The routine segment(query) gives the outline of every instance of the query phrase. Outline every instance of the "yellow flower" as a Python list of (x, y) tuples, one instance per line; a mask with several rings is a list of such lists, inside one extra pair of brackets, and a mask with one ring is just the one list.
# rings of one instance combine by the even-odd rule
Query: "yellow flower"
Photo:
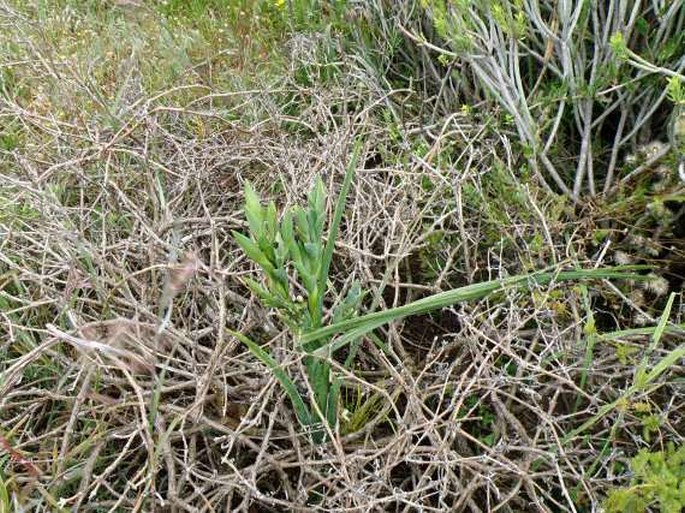
[(285, 7), (285, 0), (274, 0), (274, 4), (277, 8), (282, 9)]

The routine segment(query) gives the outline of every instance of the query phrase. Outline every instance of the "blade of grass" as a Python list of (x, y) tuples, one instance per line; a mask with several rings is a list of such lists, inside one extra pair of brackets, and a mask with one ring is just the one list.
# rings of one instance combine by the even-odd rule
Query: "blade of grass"
[(321, 292), (319, 302), (320, 309), (323, 310), (323, 298), (337, 235), (344, 211), (346, 199), (350, 189), (356, 166), (362, 147), (361, 139), (357, 139), (354, 147), (352, 156), (348, 165), (340, 193), (337, 199), (327, 239), (322, 256), (322, 263), (318, 280), (318, 288)]
[(0, 470), (0, 511), (5, 512), (5, 511), (10, 512), (10, 500), (9, 493), (5, 484), (3, 473)]
[[(638, 270), (638, 266), (622, 266), (611, 268), (556, 272), (539, 272), (507, 278), (482, 282), (435, 294), (395, 308), (371, 313), (329, 325), (304, 334), (300, 337), (300, 343), (304, 350), (310, 352), (317, 351), (329, 346), (331, 351), (341, 348), (353, 340), (383, 325), (408, 316), (417, 315), (443, 308), (460, 302), (482, 298), (494, 292), (528, 282), (539, 285), (555, 281), (595, 279), (640, 279), (643, 277), (630, 271)], [(334, 342), (329, 341), (323, 344), (319, 342), (341, 332), (345, 334)]]
[(264, 211), (260, 199), (249, 182), (246, 182), (244, 187), (245, 203), (244, 209), (250, 232), (256, 239), (260, 238), (263, 231)]
[(671, 293), (667, 303), (661, 316), (658, 324), (653, 334), (651, 342), (644, 354), (635, 375), (635, 384), (640, 384), (648, 375), (647, 368), (650, 356), (655, 350), (665, 331), (675, 297), (676, 293)]
[[(653, 326), (648, 327), (634, 328), (603, 333), (597, 335), (597, 339), (602, 341), (609, 340), (614, 340), (622, 338), (645, 335), (653, 335), (657, 327)], [(678, 324), (674, 323), (665, 327), (664, 333), (685, 336), (685, 323)]]
[[(592, 364), (594, 347), (597, 340), (597, 330), (594, 315), (591, 306), (588, 291), (585, 284), (582, 284), (578, 287), (580, 288), (583, 304), (586, 311), (587, 319), (584, 328), (584, 332), (586, 336), (586, 348), (580, 380), (579, 386), (581, 390), (584, 390), (587, 382), (587, 378), (590, 366)], [(574, 408), (574, 412), (578, 410), (582, 399), (582, 395), (578, 393)]]
[[(647, 356), (643, 360), (641, 367), (636, 373), (633, 384), (617, 399), (601, 407), (597, 413), (577, 428), (569, 432), (560, 442), (564, 445), (577, 436), (594, 425), (616, 407), (634, 394), (645, 391), (648, 385), (657, 379), (668, 369), (681, 359), (685, 357), (685, 344), (683, 344), (671, 351), (654, 365), (649, 372), (645, 371)], [(669, 317), (675, 295), (673, 292), (660, 318), (660, 321), (654, 332), (653, 340), (647, 351), (650, 352), (656, 347), (666, 329), (666, 324)]]
[[(327, 418), (322, 420), (331, 420), (328, 416), (331, 398), (330, 375), (330, 364), (324, 360), (313, 356), (305, 356), (304, 361), (309, 378), (309, 382), (311, 387), (317, 404), (321, 413)], [(335, 420), (333, 417), (333, 424), (329, 425), (334, 425)]]
[(251, 353), (269, 368), (285, 391), (292, 403), (299, 421), (304, 426), (308, 426), (312, 425), (312, 417), (309, 409), (300, 395), (294, 383), (287, 374), (271, 356), (256, 343), (246, 336), (241, 333), (228, 329), (228, 333), (247, 346)]
[(652, 370), (647, 373), (644, 384), (647, 385), (655, 380), (668, 369), (681, 359), (685, 358), (685, 344), (683, 344), (670, 352), (660, 360), (657, 364), (653, 366)]

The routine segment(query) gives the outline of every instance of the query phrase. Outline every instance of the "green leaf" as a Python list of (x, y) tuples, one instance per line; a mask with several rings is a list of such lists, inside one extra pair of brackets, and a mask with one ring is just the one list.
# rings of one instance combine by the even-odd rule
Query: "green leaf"
[(685, 506), (685, 489), (682, 485), (685, 479), (685, 445), (681, 445), (677, 450), (672, 442), (668, 442), (664, 451), (649, 452), (645, 449), (640, 450), (630, 463), (632, 478), (629, 487), (612, 490), (604, 504), (607, 513), (621, 513), (644, 512), (649, 507), (655, 511), (680, 513)]
[[(361, 139), (356, 139), (352, 156), (347, 168), (339, 196), (336, 201), (333, 218), (330, 225), (327, 241), (323, 250), (322, 259), (318, 277), (319, 289), (321, 292), (321, 302), (326, 289), (326, 284), (334, 251), (334, 247), (342, 217), (344, 212), (347, 196), (349, 192), (356, 167), (357, 162), (361, 153), (362, 147)], [(319, 307), (323, 308), (322, 302)]]
[[(308, 270), (303, 264), (301, 260), (302, 259), (295, 260), (297, 259), (293, 259), (292, 263), (296, 270), (301, 281), (302, 280), (308, 275)], [(304, 286), (307, 290), (307, 286), (305, 282)]]
[(287, 289), (288, 283), (288, 277), (285, 269), (283, 268), (277, 268), (274, 274), (274, 277), (280, 286), (285, 287), (283, 288)]
[(257, 245), (259, 249), (263, 254), (268, 261), (275, 267), (276, 265), (276, 255), (274, 245), (264, 237), (260, 237), (257, 241)]
[(316, 294), (317, 290), (317, 284), (315, 275), (311, 274), (308, 270), (303, 268), (303, 271), (300, 272), (300, 277), (302, 280), (304, 287), (309, 295)]
[(301, 425), (305, 427), (311, 426), (313, 422), (312, 416), (309, 409), (301, 396), (292, 380), (281, 366), (275, 361), (271, 355), (248, 337), (238, 332), (227, 329), (228, 333), (247, 346), (251, 353), (263, 363), (274, 375), (288, 396), (294, 408), (297, 417)]
[(464, 301), (482, 298), (492, 293), (510, 287), (525, 284), (540, 285), (555, 281), (586, 279), (619, 278), (636, 280), (645, 278), (631, 272), (636, 266), (623, 266), (613, 268), (558, 272), (539, 272), (502, 279), (478, 283), (432, 295), (398, 307), (368, 314), (336, 323), (304, 334), (300, 341), (304, 349), (310, 352), (319, 349), (318, 341), (339, 333), (345, 333), (337, 341), (331, 342), (333, 351), (344, 346), (352, 340), (390, 322), (409, 316), (426, 313)]
[[(583, 302), (583, 305), (586, 311), (587, 320), (583, 330), (586, 337), (586, 348), (580, 380), (579, 386), (581, 390), (585, 390), (589, 370), (592, 364), (595, 344), (597, 340), (597, 333), (596, 324), (593, 311), (591, 307), (590, 298), (586, 284), (580, 284), (579, 288)], [(574, 413), (579, 408), (582, 399), (582, 395), (578, 393), (575, 404)]]
[[(617, 399), (610, 403), (603, 405), (595, 415), (576, 428), (567, 433), (562, 440), (562, 445), (564, 445), (576, 436), (594, 425), (606, 415), (613, 410), (623, 401), (629, 398), (636, 393), (644, 392), (648, 385), (657, 379), (665, 372), (685, 357), (685, 344), (683, 344), (668, 353), (647, 371), (646, 365), (639, 366), (634, 377), (634, 383)], [(654, 347), (666, 329), (664, 318), (666, 320), (673, 302), (669, 301), (662, 315), (659, 326), (655, 329), (653, 337), (652, 348)]]
[(309, 195), (309, 206), (312, 211), (316, 212), (319, 216), (323, 217), (324, 212), (325, 208), (325, 190), (323, 182), (320, 176), (316, 180), (314, 186), (311, 191)]
[(312, 268), (315, 268), (315, 265), (319, 263), (319, 260), (321, 256), (321, 248), (320, 243), (314, 242), (306, 242), (303, 246), (305, 253), (313, 265), (312, 264)]
[(232, 231), (233, 237), (241, 248), (250, 259), (259, 265), (269, 274), (273, 274), (275, 271), (274, 267), (267, 257), (255, 243), (249, 238), (237, 231)]
[(309, 215), (311, 233), (313, 237), (318, 238), (322, 235), (325, 216), (325, 190), (324, 185), (320, 177), (317, 177), (315, 184), (309, 196)]
[(288, 246), (285, 242), (281, 234), (282, 233), (276, 233), (276, 261), (278, 265), (282, 267), (287, 262), (290, 251)]
[(278, 224), (277, 213), (275, 203), (271, 201), (265, 211), (264, 234), (266, 240), (272, 244), (276, 241), (276, 235), (278, 231)]
[(611, 36), (610, 41), (610, 45), (614, 53), (619, 60), (626, 60), (628, 57), (628, 53), (626, 43), (622, 33), (616, 32)]
[(676, 364), (685, 357), (685, 344), (682, 344), (668, 353), (652, 367), (651, 371), (648, 372), (645, 377), (645, 383), (648, 384), (655, 380), (667, 370)]
[(312, 279), (311, 287), (312, 285), (313, 289), (308, 294), (307, 300), (309, 312), (312, 323), (311, 328), (315, 329), (320, 327), (322, 322), (322, 312), (319, 308), (319, 292), (316, 288), (316, 282)]
[(636, 372), (635, 383), (638, 387), (644, 387), (648, 382), (648, 375), (655, 370), (653, 369), (649, 374), (647, 370), (650, 355), (655, 351), (667, 327), (674, 300), (676, 295), (675, 293), (671, 293), (661, 316), (658, 324), (653, 334), (651, 343), (650, 343)]
[(362, 298), (363, 297), (360, 284), (359, 282), (355, 280), (349, 290), (342, 302), (339, 303), (334, 309), (332, 321), (334, 323), (351, 318), (358, 313)]
[(7, 511), (7, 512), (11, 511), (11, 505), (9, 493), (5, 484), (5, 480), (4, 476), (2, 472), (0, 472), (0, 511)]
[(325, 361), (317, 357), (311, 356), (306, 356), (304, 361), (310, 385), (314, 394), (315, 399), (320, 411), (323, 416), (322, 421), (324, 421), (328, 410), (329, 391), (330, 379), (330, 365)]
[(335, 426), (336, 421), (338, 416), (337, 414), (341, 387), (342, 383), (342, 379), (339, 377), (335, 377), (332, 383), (329, 384), (328, 407), (326, 414), (326, 416), (329, 426)]
[(291, 212), (287, 212), (284, 216), (281, 225), (281, 236), (292, 258), (294, 263), (301, 265), (302, 259), (301, 251), (295, 239), (293, 227), (293, 218)]
[(297, 235), (302, 242), (309, 242), (311, 241), (308, 218), (305, 212), (302, 208), (297, 208), (294, 212), (296, 231)]
[(249, 289), (261, 300), (270, 300), (273, 298), (272, 294), (267, 291), (263, 286), (256, 281), (248, 277), (243, 277), (242, 280)]
[(242, 280), (246, 286), (250, 289), (252, 293), (260, 299), (264, 305), (276, 308), (287, 308), (290, 306), (283, 299), (265, 289), (262, 285), (248, 277), (243, 277)]
[(262, 236), (263, 232), (264, 214), (260, 199), (249, 182), (246, 182), (244, 191), (245, 197), (245, 213), (251, 234), (257, 239)]

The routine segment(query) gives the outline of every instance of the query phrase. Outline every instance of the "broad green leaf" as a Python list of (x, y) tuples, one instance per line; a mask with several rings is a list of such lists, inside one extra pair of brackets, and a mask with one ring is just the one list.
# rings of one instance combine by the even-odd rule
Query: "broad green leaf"
[(310, 209), (316, 213), (321, 218), (325, 212), (325, 190), (323, 182), (320, 176), (316, 180), (314, 186), (311, 191), (309, 195), (309, 205)]
[(259, 299), (264, 300), (272, 300), (272, 294), (267, 291), (263, 286), (256, 281), (248, 277), (243, 277), (242, 280), (248, 287)]
[(325, 190), (324, 185), (320, 177), (317, 177), (315, 184), (309, 196), (309, 226), (313, 241), (315, 241), (321, 237), (323, 232), (323, 227), (325, 220)]
[(283, 286), (287, 288), (288, 282), (288, 277), (285, 269), (283, 268), (278, 268), (275, 272), (274, 276), (279, 284), (279, 285)]
[(272, 242), (264, 237), (260, 237), (257, 241), (257, 245), (260, 250), (264, 255), (270, 263), (275, 264), (276, 260), (276, 256), (274, 247)]
[(270, 201), (268, 206), (265, 210), (265, 218), (264, 227), (265, 225), (264, 235), (267, 240), (268, 241), (273, 244), (275, 240), (278, 229), (278, 223), (276, 207), (274, 201)]
[(330, 364), (324, 360), (311, 356), (307, 356), (304, 360), (310, 384), (312, 388), (318, 409), (323, 418), (321, 420), (327, 422), (330, 427), (334, 427), (336, 423), (339, 383), (337, 387), (331, 382), (331, 371)]
[(294, 211), (294, 215), (296, 230), (297, 235), (300, 241), (304, 243), (311, 241), (308, 218), (304, 210), (299, 208)]
[(305, 252), (307, 256), (314, 265), (312, 267), (313, 269), (318, 266), (321, 255), (321, 247), (319, 242), (308, 242), (303, 245)]
[(317, 291), (317, 286), (316, 277), (310, 273), (306, 268), (304, 271), (300, 273), (300, 277), (302, 280), (304, 287), (309, 295), (315, 294)]
[(305, 356), (304, 362), (313, 392), (321, 411), (325, 414), (329, 380), (330, 366), (327, 362), (317, 357), (311, 356)]
[[(308, 268), (304, 266), (302, 261), (301, 260), (293, 260), (292, 263), (296, 270), (300, 279), (300, 280), (304, 281), (309, 274)], [(303, 283), (304, 287), (308, 290), (307, 283)]]
[(318, 228), (323, 224), (316, 212), (309, 210), (307, 214), (308, 238), (306, 239), (312, 243), (320, 243), (322, 235), (322, 230)]
[(232, 231), (233, 237), (248, 257), (263, 268), (268, 274), (273, 274), (275, 270), (272, 264), (256, 244), (249, 238), (237, 231)]
[(264, 214), (260, 199), (249, 182), (245, 182), (245, 212), (251, 234), (256, 238), (259, 238), (263, 233)]
[[(308, 300), (308, 306), (312, 323), (311, 328), (319, 328), (322, 323), (322, 316), (323, 312), (319, 308), (319, 291), (316, 289), (309, 293), (307, 300)], [(313, 286), (316, 287), (316, 283), (314, 280)]]
[(279, 267), (283, 267), (287, 260), (289, 256), (290, 251), (288, 246), (283, 239), (281, 233), (276, 233), (276, 262)]
[(295, 265), (302, 265), (302, 257), (300, 249), (295, 239), (295, 236), (293, 228), (293, 218), (291, 212), (287, 212), (284, 216), (281, 225), (281, 236)]

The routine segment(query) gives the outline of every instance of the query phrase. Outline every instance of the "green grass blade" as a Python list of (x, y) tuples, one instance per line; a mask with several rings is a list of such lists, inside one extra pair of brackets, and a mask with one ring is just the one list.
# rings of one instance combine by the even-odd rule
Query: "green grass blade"
[(507, 285), (522, 281), (524, 279), (519, 277), (515, 280), (510, 279), (490, 281), (476, 284), (440, 293), (415, 301), (411, 303), (390, 309), (371, 313), (332, 324), (305, 334), (300, 339), (306, 350), (317, 350), (316, 341), (343, 332), (351, 336), (354, 330), (362, 329), (356, 336), (363, 334), (385, 324), (408, 316), (421, 314), (466, 300), (480, 298)]
[[(634, 384), (629, 387), (618, 399), (601, 407), (597, 413), (578, 427), (567, 434), (562, 440), (562, 445), (564, 445), (572, 439), (591, 427), (613, 410), (622, 402), (629, 398), (635, 393), (644, 392), (649, 385), (675, 364), (685, 357), (685, 344), (683, 344), (671, 351), (654, 365), (650, 371), (646, 371), (646, 356), (636, 374)], [(653, 340), (648, 351), (648, 353), (654, 349), (666, 330), (667, 324), (675, 294), (672, 293), (661, 317), (658, 325), (654, 331)]]
[[(635, 266), (623, 266), (612, 268), (557, 272), (539, 272), (502, 279), (478, 283), (432, 295), (401, 306), (383, 311), (374, 312), (317, 329), (302, 335), (300, 342), (305, 351), (312, 352), (330, 344), (334, 350), (367, 333), (383, 325), (408, 316), (423, 314), (465, 301), (482, 298), (494, 292), (525, 283), (541, 285), (555, 280), (562, 281), (588, 279), (640, 279), (641, 276), (631, 272), (635, 270)], [(334, 343), (322, 343), (318, 342), (341, 332), (346, 334)]]
[(326, 416), (328, 423), (331, 428), (335, 427), (338, 416), (338, 405), (342, 380), (338, 375), (333, 380), (333, 382), (329, 386)]
[[(598, 334), (597, 339), (602, 341), (609, 340), (614, 340), (636, 336), (653, 335), (657, 328), (654, 326), (648, 326), (648, 327), (625, 329), (627, 330), (620, 330)], [(669, 334), (682, 336), (685, 335), (685, 323), (677, 324), (679, 323), (674, 323), (665, 327), (664, 332)]]
[[(585, 353), (579, 386), (581, 390), (585, 391), (589, 369), (592, 364), (594, 349), (597, 339), (597, 332), (594, 314), (591, 307), (589, 295), (587, 288), (585, 284), (581, 284), (579, 287), (581, 293), (583, 305), (586, 311), (587, 320), (583, 330), (585, 335), (586, 344)], [(576, 399), (574, 412), (578, 410), (583, 396), (579, 394)]]
[(330, 226), (326, 244), (324, 248), (318, 281), (318, 288), (321, 297), (319, 299), (321, 310), (323, 307), (323, 298), (331, 262), (334, 250), (334, 245), (336, 240), (339, 227), (344, 211), (346, 199), (350, 189), (356, 166), (362, 147), (361, 139), (357, 139), (354, 147), (352, 156), (347, 168), (346, 172), (339, 196), (338, 196)]
[[(671, 293), (669, 299), (662, 315), (653, 335), (651, 343), (640, 365), (640, 378), (644, 380), (644, 385), (647, 385), (658, 378), (665, 371), (685, 356), (685, 345), (682, 345), (670, 352), (648, 371), (647, 368), (649, 356), (656, 348), (663, 335), (666, 331), (668, 321), (676, 293)], [(636, 382), (636, 387), (642, 383)]]
[(637, 392), (643, 392), (649, 384), (653, 382), (672, 366), (685, 357), (685, 343), (677, 348), (671, 351), (658, 362), (645, 376), (640, 382), (633, 385), (620, 397), (612, 402), (602, 406), (596, 414), (578, 427), (574, 429), (562, 438), (561, 442), (562, 446), (568, 443), (574, 438), (593, 426), (605, 416), (617, 407), (622, 402)]
[(648, 375), (647, 368), (650, 356), (654, 351), (658, 345), (665, 331), (670, 315), (675, 297), (676, 293), (671, 293), (667, 303), (660, 317), (659, 322), (652, 336), (652, 340), (645, 353), (635, 374), (635, 384), (638, 386), (644, 382)]
[(10, 496), (7, 488), (5, 484), (3, 473), (0, 470), (0, 513), (2, 513), (11, 511), (10, 506), (11, 508)]
[(645, 384), (649, 384), (655, 380), (669, 368), (685, 357), (685, 344), (683, 344), (671, 351), (658, 362), (646, 376), (645, 380)]
[(312, 417), (308, 407), (300, 395), (294, 383), (287, 374), (271, 356), (256, 343), (246, 336), (238, 332), (226, 329), (229, 333), (247, 346), (251, 353), (270, 369), (292, 402), (297, 418), (303, 426), (312, 426)]
[(308, 199), (308, 203), (309, 209), (308, 214), (310, 218), (310, 232), (312, 236), (311, 240), (315, 240), (317, 243), (321, 243), (320, 238), (323, 232), (323, 228), (325, 221), (325, 191), (323, 182), (319, 176), (316, 181), (314, 186), (310, 192)]
[(328, 415), (330, 396), (330, 366), (326, 361), (314, 356), (307, 356), (304, 360), (307, 371), (309, 382), (313, 392), (315, 400), (323, 418), (322, 417), (321, 422), (329, 420)]

